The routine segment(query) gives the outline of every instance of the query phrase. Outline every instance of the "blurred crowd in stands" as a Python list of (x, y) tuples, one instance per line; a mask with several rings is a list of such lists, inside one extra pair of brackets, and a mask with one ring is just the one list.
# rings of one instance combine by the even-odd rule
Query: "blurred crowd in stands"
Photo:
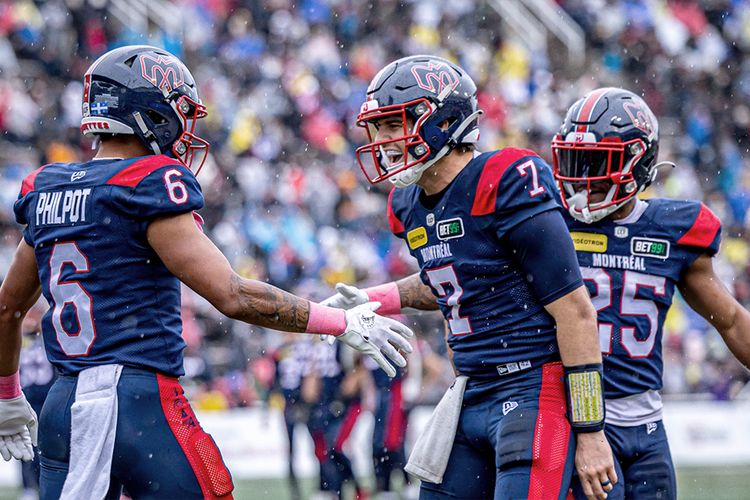
[[(381, 66), (406, 54), (433, 53), (458, 61), (476, 80), (484, 116), (481, 122), (483, 151), (510, 145), (528, 147), (550, 160), (549, 142), (569, 105), (586, 91), (604, 85), (622, 86), (643, 95), (661, 121), (661, 158), (675, 161), (677, 168), (663, 174), (647, 195), (704, 200), (724, 222), (723, 248), (716, 264), (722, 278), (743, 304), (750, 307), (750, 240), (747, 236), (750, 181), (750, 0), (561, 0), (557, 2), (585, 32), (586, 52), (577, 66), (553, 39), (548, 51), (532, 51), (519, 42), (490, 2), (477, 0), (430, 1), (414, 0), (177, 0), (180, 32), (169, 32), (152, 22), (146, 34), (136, 32), (113, 15), (108, 0), (0, 0), (0, 273), (4, 272), (21, 235), (11, 210), (23, 177), (42, 163), (85, 160), (92, 155), (91, 144), (79, 134), (82, 72), (105, 50), (124, 44), (145, 43), (162, 46), (182, 58), (192, 71), (210, 115), (198, 127), (212, 145), (212, 156), (199, 176), (206, 198), (206, 230), (242, 275), (264, 280), (314, 299), (328, 297), (337, 281), (369, 285), (404, 276), (416, 268), (401, 243), (390, 234), (385, 216), (386, 186), (368, 186), (352, 153), (365, 137), (354, 124), (367, 84)], [(189, 290), (184, 292), (186, 368), (196, 407), (223, 408), (248, 405), (265, 398), (274, 376), (270, 354), (283, 341), (280, 334), (229, 321)], [(665, 393), (717, 399), (735, 398), (750, 377), (728, 352), (716, 333), (677, 297), (665, 334)], [(415, 316), (425, 372), (421, 389), (414, 392), (414, 403), (435, 403), (452, 376), (443, 345), (443, 325), (439, 316)]]

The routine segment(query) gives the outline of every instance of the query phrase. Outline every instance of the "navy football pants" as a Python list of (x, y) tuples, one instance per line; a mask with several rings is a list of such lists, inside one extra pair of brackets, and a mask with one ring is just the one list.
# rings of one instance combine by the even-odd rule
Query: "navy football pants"
[[(618, 482), (608, 496), (608, 500), (652, 498), (664, 500), (676, 500), (676, 485), (675, 472), (665, 430), (662, 421), (630, 427), (625, 427), (606, 424), (605, 432), (614, 454), (618, 478)], [(574, 488), (575, 498), (584, 500), (585, 496), (580, 488)]]
[[(231, 477), (212, 438), (202, 430), (176, 378), (159, 375), (149, 371), (124, 367), (118, 385), (118, 416), (108, 499), (118, 499), (123, 486), (133, 499), (231, 499), (233, 487)], [(75, 399), (77, 377), (60, 376), (54, 384), (49, 393), (40, 416), (39, 450), (41, 458), (40, 499), (45, 500), (59, 499), (67, 475), (70, 455), (71, 406)]]
[(549, 363), (541, 368), (522, 373), (510, 378), (501, 378), (489, 383), (479, 384), (470, 380), (465, 395), (456, 436), (442, 484), (422, 482), (420, 499), (445, 499), (449, 498), (510, 500), (523, 499), (564, 499), (568, 493), (574, 470), (575, 440), (567, 420), (562, 363)]
[(406, 431), (407, 415), (403, 407), (402, 387), (403, 379), (392, 380), (388, 387), (376, 387), (376, 403), (374, 411), (373, 446), (373, 460), (377, 491), (391, 491), (391, 476), (394, 471), (398, 471), (407, 479), (403, 469), (406, 463), (404, 443)]

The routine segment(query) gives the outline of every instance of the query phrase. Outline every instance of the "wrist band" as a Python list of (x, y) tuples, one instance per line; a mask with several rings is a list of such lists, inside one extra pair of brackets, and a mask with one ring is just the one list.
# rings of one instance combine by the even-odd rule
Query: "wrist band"
[(599, 363), (564, 367), (568, 418), (574, 432), (596, 432), (604, 429), (605, 408), (602, 385), (603, 373), (603, 365)]
[(368, 288), (362, 290), (368, 294), (369, 301), (374, 302), (380, 302), (381, 305), (376, 312), (380, 315), (396, 315), (401, 313), (401, 299), (397, 284), (393, 281), (388, 283)]
[(7, 376), (0, 376), (0, 399), (13, 399), (19, 397), (22, 393), (21, 389), (19, 372), (17, 370), (14, 374)]
[(325, 334), (338, 336), (344, 333), (346, 329), (346, 316), (344, 310), (324, 306), (310, 301), (308, 320), (306, 331), (307, 333), (318, 334)]

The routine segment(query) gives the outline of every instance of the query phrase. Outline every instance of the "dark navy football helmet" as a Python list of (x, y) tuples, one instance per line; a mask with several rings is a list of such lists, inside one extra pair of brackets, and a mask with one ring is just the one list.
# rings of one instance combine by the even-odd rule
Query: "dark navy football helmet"
[[(462, 68), (442, 58), (426, 55), (417, 55), (403, 58), (390, 63), (375, 76), (367, 90), (366, 101), (362, 104), (356, 125), (365, 128), (370, 142), (356, 150), (356, 154), (362, 170), (371, 183), (376, 183), (389, 178), (396, 186), (403, 187), (418, 181), (423, 171), (459, 145), (476, 143), (479, 138), (477, 119), (481, 112), (477, 107), (476, 86), (471, 78)], [(400, 120), (404, 128), (402, 136), (378, 142), (375, 139), (380, 121), (392, 116)], [(406, 154), (394, 157), (387, 152), (397, 143)]]
[[(620, 88), (600, 88), (589, 93), (570, 107), (562, 126), (552, 142), (554, 173), (560, 187), (563, 203), (573, 217), (587, 223), (595, 222), (613, 213), (651, 184), (656, 175), (659, 138), (657, 119), (643, 99), (631, 92)], [(592, 202), (590, 198), (592, 183), (609, 182), (611, 187), (602, 201)]]
[(95, 136), (107, 134), (135, 134), (153, 154), (171, 153), (189, 168), (194, 168), (197, 174), (205, 160), (209, 147), (208, 142), (194, 134), (196, 120), (206, 116), (206, 108), (201, 102), (193, 77), (185, 65), (176, 57), (165, 50), (150, 46), (125, 46), (107, 52), (93, 63), (84, 75), (83, 116), (80, 129), (85, 136)]

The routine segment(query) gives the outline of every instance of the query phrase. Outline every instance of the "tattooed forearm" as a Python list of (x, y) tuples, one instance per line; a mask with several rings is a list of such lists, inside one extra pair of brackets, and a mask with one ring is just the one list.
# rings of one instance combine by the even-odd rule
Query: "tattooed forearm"
[(423, 310), (437, 310), (438, 306), (435, 297), (428, 286), (424, 285), (420, 279), (418, 274), (414, 274), (406, 278), (396, 281), (401, 299), (401, 304), (402, 308), (408, 307)]
[(232, 285), (234, 296), (238, 297), (239, 302), (235, 318), (243, 321), (261, 326), (289, 332), (304, 332), (308, 322), (309, 312), (309, 301), (291, 294), (273, 286), (259, 281), (244, 279), (235, 275), (232, 279)]

